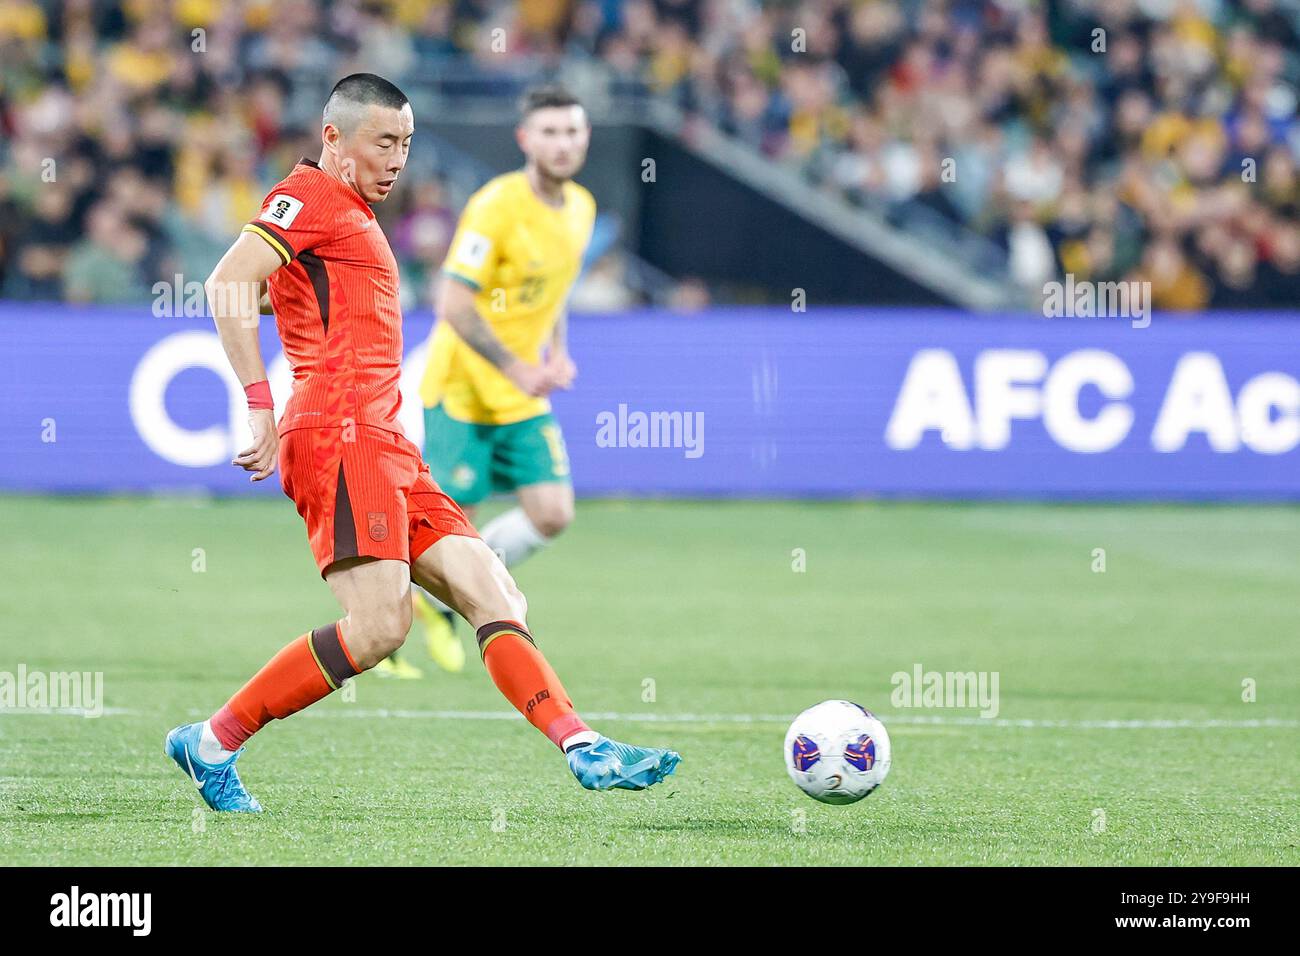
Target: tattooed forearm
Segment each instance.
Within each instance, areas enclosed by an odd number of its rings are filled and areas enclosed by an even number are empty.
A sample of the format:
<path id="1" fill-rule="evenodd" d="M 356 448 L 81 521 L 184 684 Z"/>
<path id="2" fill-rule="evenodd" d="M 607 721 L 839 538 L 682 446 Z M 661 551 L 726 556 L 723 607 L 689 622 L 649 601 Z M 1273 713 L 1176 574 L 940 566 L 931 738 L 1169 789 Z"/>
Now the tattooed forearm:
<path id="1" fill-rule="evenodd" d="M 447 314 L 447 319 L 458 334 L 467 344 L 497 368 L 502 368 L 514 360 L 514 356 L 501 342 L 486 322 L 482 319 L 472 305 L 467 308 L 461 308 Z"/>
<path id="2" fill-rule="evenodd" d="M 438 314 L 446 321 L 467 344 L 498 369 L 503 369 L 517 358 L 504 346 L 488 324 L 479 314 L 475 305 L 476 290 L 455 279 L 444 276 L 439 288 L 437 307 Z"/>

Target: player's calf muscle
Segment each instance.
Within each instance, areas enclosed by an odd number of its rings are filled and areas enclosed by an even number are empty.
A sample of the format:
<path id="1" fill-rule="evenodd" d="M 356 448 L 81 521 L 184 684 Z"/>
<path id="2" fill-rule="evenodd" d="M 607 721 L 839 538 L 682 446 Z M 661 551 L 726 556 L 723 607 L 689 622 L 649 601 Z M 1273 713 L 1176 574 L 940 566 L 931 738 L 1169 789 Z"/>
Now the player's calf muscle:
<path id="1" fill-rule="evenodd" d="M 485 624 L 503 620 L 526 621 L 527 601 L 503 564 L 481 539 L 456 535 L 441 539 L 422 554 L 412 566 L 412 577 L 462 615 L 475 630 Z"/>
<path id="2" fill-rule="evenodd" d="M 527 615 L 527 600 L 508 573 L 503 573 L 504 580 L 476 575 L 466 575 L 459 578 L 454 585 L 446 590 L 446 602 L 462 616 L 476 630 L 485 624 L 506 620 L 525 622 Z"/>

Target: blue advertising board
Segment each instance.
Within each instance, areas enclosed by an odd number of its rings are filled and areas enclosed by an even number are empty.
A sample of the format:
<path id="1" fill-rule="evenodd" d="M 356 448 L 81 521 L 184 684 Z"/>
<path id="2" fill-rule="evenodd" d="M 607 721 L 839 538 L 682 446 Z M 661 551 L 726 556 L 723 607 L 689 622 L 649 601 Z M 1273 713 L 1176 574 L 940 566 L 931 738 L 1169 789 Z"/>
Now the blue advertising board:
<path id="1" fill-rule="evenodd" d="M 734 308 L 684 315 L 650 311 L 573 318 L 569 339 L 580 373 L 573 389 L 554 397 L 579 494 L 594 495 L 1300 499 L 1300 315 L 1216 314 L 1189 319 L 1159 314 L 1143 329 L 1122 320 L 973 316 L 940 310 L 790 310 Z M 248 440 L 243 398 L 207 318 L 156 318 L 146 310 L 0 303 L 0 490 L 89 492 L 205 490 L 221 494 L 276 494 L 273 481 L 254 487 L 227 462 Z M 433 317 L 420 312 L 406 318 L 403 423 L 413 441 L 423 437 L 417 393 Z M 290 378 L 271 321 L 260 329 L 278 407 L 283 409 Z"/>

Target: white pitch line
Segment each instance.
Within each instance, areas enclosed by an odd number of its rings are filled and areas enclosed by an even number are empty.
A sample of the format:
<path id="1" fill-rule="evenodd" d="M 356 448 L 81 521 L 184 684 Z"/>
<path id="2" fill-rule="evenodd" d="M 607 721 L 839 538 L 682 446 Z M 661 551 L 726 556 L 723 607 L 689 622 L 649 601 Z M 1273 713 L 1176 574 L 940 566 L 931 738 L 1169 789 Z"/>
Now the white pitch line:
<path id="1" fill-rule="evenodd" d="M 69 707 L 65 708 L 10 708 L 0 707 L 0 716 L 67 716 L 94 719 L 103 716 L 139 716 L 143 712 L 129 708 L 103 707 L 95 711 L 88 711 L 84 708 Z"/>
<path id="2" fill-rule="evenodd" d="M 980 726 L 1061 729 L 1227 729 L 1300 728 L 1300 720 L 1276 718 L 1241 720 L 1205 719 L 1101 720 L 1047 720 L 928 715 L 878 714 L 886 724 L 957 726 Z M 610 712 L 583 712 L 585 720 L 699 724 L 786 724 L 793 718 L 789 715 L 751 714 L 677 714 Z M 450 720 L 500 720 L 523 719 L 515 711 L 477 711 L 347 708 L 303 712 L 308 716 Z"/>
<path id="3" fill-rule="evenodd" d="M 908 725 L 1098 730 L 1233 729 L 1300 728 L 1300 719 L 1266 718 L 1239 720 L 1211 719 L 1144 719 L 1077 720 L 991 718 L 963 715 L 880 714 L 888 725 Z M 523 717 L 515 711 L 464 711 L 450 710 L 372 709 L 344 706 L 302 711 L 306 717 L 325 718 L 343 717 L 352 718 L 451 720 L 519 720 Z M 597 712 L 584 712 L 582 716 L 590 721 L 618 721 L 675 724 L 785 724 L 792 719 L 791 715 Z M 72 708 L 48 709 L 0 709 L 0 716 L 57 716 L 88 717 L 84 709 Z M 149 716 L 146 712 L 128 708 L 104 707 L 101 716 Z M 193 710 L 191 716 L 199 715 L 201 711 Z"/>

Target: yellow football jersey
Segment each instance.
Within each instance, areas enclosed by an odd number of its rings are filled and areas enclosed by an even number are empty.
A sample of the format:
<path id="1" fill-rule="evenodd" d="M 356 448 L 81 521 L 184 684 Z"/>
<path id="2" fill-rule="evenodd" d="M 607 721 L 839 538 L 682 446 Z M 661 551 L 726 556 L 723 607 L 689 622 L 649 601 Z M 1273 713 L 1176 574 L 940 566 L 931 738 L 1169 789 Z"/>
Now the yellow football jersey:
<path id="1" fill-rule="evenodd" d="M 478 314 L 487 322 L 506 348 L 525 361 L 538 363 L 579 273 L 595 220 L 595 202 L 589 191 L 572 181 L 564 184 L 564 204 L 559 209 L 544 203 L 533 191 L 523 170 L 493 178 L 470 198 L 442 268 L 447 281 L 461 281 L 476 290 L 475 303 Z M 442 402 L 447 414 L 459 420 L 484 424 L 509 424 L 548 412 L 549 400 L 527 396 L 463 340 L 445 320 L 436 324 L 428 363 L 421 387 L 421 399 L 427 408 Z"/>

